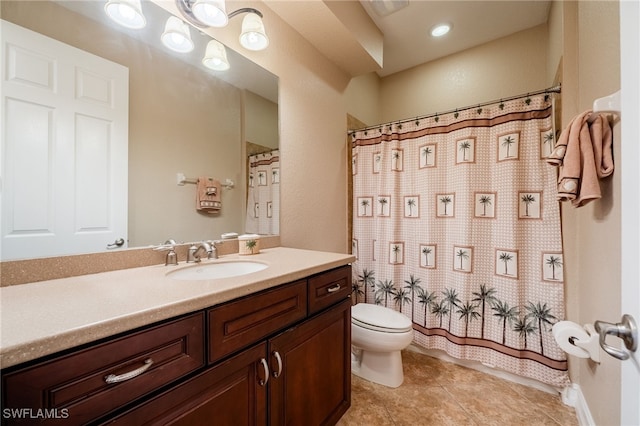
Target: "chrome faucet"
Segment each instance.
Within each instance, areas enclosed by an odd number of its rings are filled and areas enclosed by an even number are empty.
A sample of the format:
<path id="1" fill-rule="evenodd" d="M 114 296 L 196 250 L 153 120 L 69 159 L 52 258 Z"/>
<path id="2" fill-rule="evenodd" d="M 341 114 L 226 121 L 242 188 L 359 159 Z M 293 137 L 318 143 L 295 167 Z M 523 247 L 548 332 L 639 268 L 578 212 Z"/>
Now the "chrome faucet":
<path id="1" fill-rule="evenodd" d="M 212 246 L 207 242 L 202 242 L 197 246 L 194 245 L 190 247 L 188 255 L 188 263 L 191 259 L 191 261 L 197 263 L 201 261 L 201 258 L 206 252 L 209 259 L 213 253 Z"/>

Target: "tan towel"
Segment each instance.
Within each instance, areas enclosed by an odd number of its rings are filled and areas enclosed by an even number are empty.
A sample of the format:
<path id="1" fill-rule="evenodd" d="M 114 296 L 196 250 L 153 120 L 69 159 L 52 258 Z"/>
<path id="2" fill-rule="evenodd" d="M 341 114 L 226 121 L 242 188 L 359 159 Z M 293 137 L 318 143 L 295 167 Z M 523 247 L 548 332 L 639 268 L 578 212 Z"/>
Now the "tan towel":
<path id="1" fill-rule="evenodd" d="M 553 151 L 547 159 L 547 163 L 561 167 L 558 179 L 558 191 L 557 200 L 562 201 L 571 201 L 574 207 L 580 207 L 595 199 L 602 198 L 598 179 L 609 175 L 613 172 L 612 145 L 612 134 L 610 125 L 607 117 L 600 114 L 595 114 L 588 110 L 575 117 L 563 131 Z"/>
<path id="2" fill-rule="evenodd" d="M 221 187 L 220 182 L 210 177 L 202 176 L 198 178 L 196 193 L 196 210 L 212 213 L 218 212 L 221 208 L 221 196 L 220 198 Z"/>

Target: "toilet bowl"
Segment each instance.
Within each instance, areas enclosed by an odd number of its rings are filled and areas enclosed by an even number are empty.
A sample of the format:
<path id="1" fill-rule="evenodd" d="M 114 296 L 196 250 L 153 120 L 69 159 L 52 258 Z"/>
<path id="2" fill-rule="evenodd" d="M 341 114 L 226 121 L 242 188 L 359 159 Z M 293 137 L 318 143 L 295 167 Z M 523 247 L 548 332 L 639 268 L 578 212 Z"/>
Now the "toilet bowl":
<path id="1" fill-rule="evenodd" d="M 388 308 L 371 304 L 360 303 L 353 306 L 351 311 L 352 321 L 352 373 L 369 381 L 394 388 L 400 386 L 404 380 L 401 352 L 412 342 L 413 336 L 412 325 L 410 319 L 400 313 Z"/>

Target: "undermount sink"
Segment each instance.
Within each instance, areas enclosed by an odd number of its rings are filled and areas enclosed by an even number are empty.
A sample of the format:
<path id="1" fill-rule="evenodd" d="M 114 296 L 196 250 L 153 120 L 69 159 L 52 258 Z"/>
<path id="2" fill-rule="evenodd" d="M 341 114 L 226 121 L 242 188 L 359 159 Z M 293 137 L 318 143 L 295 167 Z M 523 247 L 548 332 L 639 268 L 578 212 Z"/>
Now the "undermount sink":
<path id="1" fill-rule="evenodd" d="M 207 280 L 234 277 L 248 274 L 266 269 L 268 265 L 264 263 L 255 261 L 231 260 L 229 261 L 217 261 L 210 263 L 204 263 L 172 271 L 166 274 L 168 277 L 176 280 Z"/>

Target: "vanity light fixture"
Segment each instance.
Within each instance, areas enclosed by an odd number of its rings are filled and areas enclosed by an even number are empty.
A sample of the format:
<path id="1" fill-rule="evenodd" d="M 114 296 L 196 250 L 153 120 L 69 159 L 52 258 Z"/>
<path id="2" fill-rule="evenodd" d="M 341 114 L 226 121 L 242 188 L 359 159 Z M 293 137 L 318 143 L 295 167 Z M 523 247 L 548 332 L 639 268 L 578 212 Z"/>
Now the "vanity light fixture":
<path id="1" fill-rule="evenodd" d="M 215 71 L 224 71 L 229 69 L 230 65 L 227 58 L 226 51 L 225 47 L 219 42 L 215 40 L 212 40 L 207 43 L 206 52 L 202 62 L 204 66 Z"/>
<path id="2" fill-rule="evenodd" d="M 168 48 L 177 52 L 184 53 L 192 51 L 194 47 L 193 41 L 191 40 L 189 26 L 178 18 L 172 15 L 167 21 L 165 25 L 165 30 L 161 37 L 162 43 Z"/>
<path id="3" fill-rule="evenodd" d="M 431 36 L 435 37 L 439 37 L 443 36 L 448 33 L 451 29 L 452 25 L 448 23 L 440 23 L 442 24 L 438 24 L 431 28 L 430 32 Z"/>
<path id="4" fill-rule="evenodd" d="M 108 0 L 104 8 L 107 15 L 115 22 L 125 27 L 133 29 L 140 29 L 146 26 L 146 20 L 142 12 L 140 0 Z"/>
<path id="5" fill-rule="evenodd" d="M 246 49 L 256 51 L 265 49 L 269 44 L 269 40 L 266 34 L 264 25 L 262 21 L 263 15 L 259 10 L 252 8 L 242 8 L 225 15 L 225 4 L 224 0 L 175 0 L 178 9 L 185 19 L 194 25 L 201 28 L 214 27 L 221 27 L 227 25 L 229 19 L 235 16 L 244 13 L 248 13 L 243 20 L 240 41 L 241 45 Z M 221 13 L 224 17 L 220 16 Z"/>

